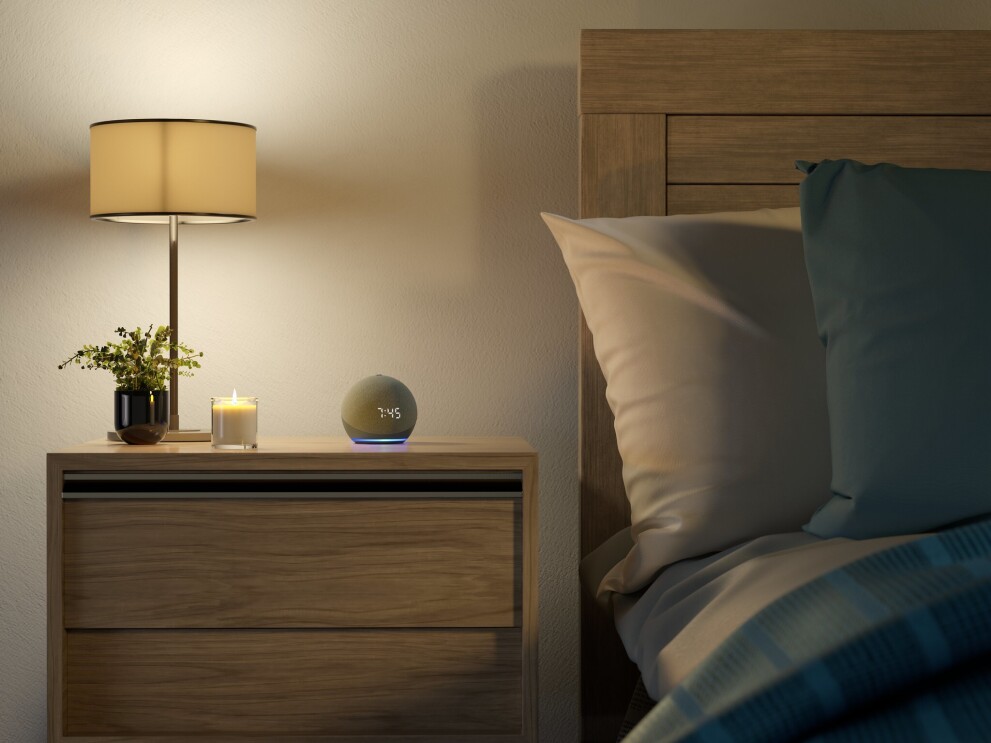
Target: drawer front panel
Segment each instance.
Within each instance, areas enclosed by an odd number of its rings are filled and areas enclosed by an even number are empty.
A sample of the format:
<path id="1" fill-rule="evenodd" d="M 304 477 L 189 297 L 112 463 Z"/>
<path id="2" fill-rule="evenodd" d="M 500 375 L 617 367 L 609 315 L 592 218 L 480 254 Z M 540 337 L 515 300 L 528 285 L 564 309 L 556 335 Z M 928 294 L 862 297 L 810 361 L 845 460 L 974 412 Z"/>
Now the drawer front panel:
<path id="1" fill-rule="evenodd" d="M 520 734 L 522 726 L 521 631 L 507 630 L 274 630 L 207 631 L 77 630 L 67 633 L 67 733 L 71 735 L 239 734 L 270 735 L 386 735 L 393 734 L 456 735 L 460 733 Z"/>
<path id="2" fill-rule="evenodd" d="M 511 627 L 520 626 L 522 558 L 521 505 L 519 499 L 402 499 L 204 500 L 68 500 L 64 502 L 64 620 L 66 628 L 294 627 Z"/>

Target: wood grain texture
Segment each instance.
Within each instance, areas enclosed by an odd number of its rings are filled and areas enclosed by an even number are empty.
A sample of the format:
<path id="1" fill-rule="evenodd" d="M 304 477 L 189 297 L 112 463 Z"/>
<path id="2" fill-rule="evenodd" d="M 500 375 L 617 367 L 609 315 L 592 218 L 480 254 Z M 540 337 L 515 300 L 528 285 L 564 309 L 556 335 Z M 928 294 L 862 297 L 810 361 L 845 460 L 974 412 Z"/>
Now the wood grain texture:
<path id="1" fill-rule="evenodd" d="M 64 503 L 64 518 L 65 624 L 66 628 L 289 627 L 519 627 L 521 620 L 522 521 L 519 500 L 444 501 L 234 500 L 201 499 L 184 501 L 79 500 Z"/>
<path id="2" fill-rule="evenodd" d="M 794 161 L 848 158 L 868 163 L 889 162 L 908 167 L 956 167 L 991 170 L 991 140 L 985 134 L 991 126 L 990 117 L 929 116 L 669 116 L 668 121 L 668 183 L 798 184 L 805 176 L 794 167 Z"/>
<path id="3" fill-rule="evenodd" d="M 207 456 L 212 466 L 223 469 L 256 469 L 256 462 L 274 458 L 283 460 L 286 456 L 319 458 L 324 461 L 339 461 L 342 469 L 357 469 L 349 465 L 356 461 L 403 462 L 441 458 L 448 459 L 465 456 L 494 456 L 534 455 L 534 450 L 524 439 L 517 437 L 439 437 L 417 436 L 402 444 L 380 445 L 356 444 L 346 437 L 334 436 L 320 437 L 260 437 L 258 450 L 221 450 L 213 448 L 209 442 L 160 443 L 153 446 L 135 446 L 99 439 L 68 447 L 53 453 L 56 458 L 81 454 L 105 457 L 104 461 L 126 461 L 128 467 L 141 467 L 144 462 L 160 462 L 163 457 L 180 458 L 183 463 L 196 462 Z"/>
<path id="4" fill-rule="evenodd" d="M 828 144 L 869 160 L 885 159 L 942 167 L 979 167 L 987 161 L 991 134 L 983 119 L 966 120 L 960 117 L 991 115 L 991 31 L 748 31 L 584 30 L 582 36 L 578 96 L 582 124 L 581 217 L 698 212 L 797 205 L 799 173 L 791 171 L 793 160 L 841 156 L 823 149 Z M 629 522 L 612 417 L 604 398 L 605 386 L 583 321 L 580 342 L 580 470 L 582 474 L 582 555 Z M 587 596 L 582 603 L 582 708 L 584 741 L 613 741 L 628 702 L 629 668 L 622 650 L 604 651 L 606 643 L 619 648 L 611 622 Z M 639 115 L 666 119 L 666 138 L 678 141 L 669 152 L 636 146 L 630 130 Z M 706 115 L 708 122 L 685 118 Z M 646 194 L 635 191 L 646 182 Z M 781 122 L 785 116 L 804 118 Z"/>
<path id="5" fill-rule="evenodd" d="M 586 30 L 582 32 L 579 101 L 580 113 L 757 114 L 991 114 L 991 31 L 902 31 Z"/>
<path id="6" fill-rule="evenodd" d="M 214 638 L 228 634 L 255 633 L 256 639 L 271 636 L 302 636 L 310 632 L 333 634 L 348 638 L 357 637 L 357 633 L 391 633 L 377 637 L 391 640 L 393 634 L 420 633 L 434 637 L 475 633 L 476 637 L 494 636 L 497 648 L 492 664 L 478 666 L 467 651 L 455 642 L 450 652 L 450 662 L 459 664 L 455 673 L 468 677 L 453 699 L 443 700 L 444 704 L 460 705 L 466 695 L 482 694 L 481 690 L 508 688 L 507 664 L 511 662 L 513 667 L 512 694 L 498 696 L 491 703 L 496 706 L 504 704 L 512 705 L 512 730 L 505 714 L 499 713 L 500 720 L 493 728 L 488 721 L 473 730 L 418 732 L 414 729 L 404 728 L 403 718 L 389 713 L 379 717 L 379 728 L 387 731 L 372 734 L 340 732 L 299 734 L 288 727 L 260 735 L 267 741 L 286 743 L 399 743 L 405 741 L 416 743 L 527 743 L 537 739 L 537 693 L 538 639 L 537 602 L 538 546 L 536 524 L 538 505 L 537 453 L 522 439 L 424 438 L 403 447 L 355 447 L 342 439 L 284 439 L 264 441 L 264 456 L 256 457 L 250 452 L 236 452 L 234 457 L 223 455 L 202 444 L 146 447 L 129 447 L 98 441 L 49 455 L 48 486 L 49 510 L 48 534 L 49 587 L 49 741 L 73 740 L 82 743 L 122 743 L 149 739 L 144 733 L 123 733 L 64 735 L 66 717 L 64 712 L 68 707 L 66 636 L 71 633 L 74 637 L 125 634 L 156 636 L 173 635 L 181 641 L 198 633 Z M 513 628 L 499 629 L 374 629 L 362 628 L 338 629 L 198 629 L 164 630 L 74 629 L 66 631 L 62 608 L 64 595 L 76 596 L 72 583 L 63 581 L 62 571 L 64 539 L 63 510 L 103 503 L 104 512 L 95 520 L 112 546 L 118 537 L 107 533 L 107 527 L 120 517 L 111 514 L 125 504 L 134 509 L 145 508 L 152 504 L 164 510 L 180 505 L 182 509 L 192 503 L 202 504 L 211 499 L 202 497 L 190 499 L 144 499 L 128 503 L 127 499 L 103 500 L 88 495 L 77 486 L 82 481 L 95 479 L 100 482 L 115 480 L 103 476 L 108 474 L 135 481 L 138 488 L 143 481 L 157 481 L 160 474 L 171 476 L 170 484 L 191 478 L 208 484 L 218 478 L 225 481 L 244 477 L 254 483 L 257 473 L 264 473 L 265 479 L 278 478 L 280 473 L 293 473 L 295 483 L 303 472 L 307 478 L 323 480 L 329 475 L 342 475 L 348 480 L 368 478 L 394 483 L 406 473 L 414 475 L 413 481 L 421 483 L 435 472 L 446 472 L 465 487 L 471 487 L 472 477 L 462 476 L 478 473 L 480 486 L 492 481 L 491 472 L 521 473 L 522 497 L 489 491 L 483 498 L 458 497 L 445 492 L 443 496 L 418 498 L 407 492 L 399 503 L 380 496 L 371 501 L 361 498 L 334 501 L 349 509 L 370 502 L 385 506 L 436 504 L 437 508 L 472 508 L 479 506 L 496 511 L 483 518 L 485 526 L 474 522 L 476 511 L 469 511 L 466 522 L 449 513 L 442 517 L 445 526 L 466 525 L 478 538 L 472 548 L 491 552 L 495 562 L 512 563 L 509 581 L 501 571 L 497 580 L 501 585 L 511 584 Z M 187 513 L 179 517 L 180 529 L 164 511 L 154 531 L 170 530 L 187 534 L 186 553 L 170 560 L 170 564 L 188 563 L 190 550 L 197 551 L 214 544 L 214 535 L 205 523 L 198 523 Z M 391 553 L 392 546 L 405 544 L 411 527 L 407 521 L 399 528 L 398 518 L 389 520 L 396 528 L 391 534 L 392 542 L 379 539 L 379 553 L 369 557 L 371 574 L 384 574 L 387 562 L 395 572 L 416 571 L 420 568 L 406 564 L 406 556 Z M 388 683 L 367 694 L 369 699 L 386 697 L 413 700 L 432 695 L 431 688 L 416 688 L 411 681 L 398 683 L 384 673 L 380 679 Z M 263 562 L 269 550 L 284 562 L 287 569 L 293 555 L 299 558 L 297 565 L 305 574 L 309 564 L 293 540 L 287 540 L 279 550 L 274 540 L 260 539 L 259 559 Z M 388 643 L 367 642 L 366 666 L 381 669 L 383 660 L 394 652 Z M 198 741 L 217 743 L 233 743 L 244 738 L 244 733 L 197 731 L 195 736 Z M 224 582 L 231 577 L 231 564 L 221 561 L 213 566 L 214 590 L 222 594 L 227 589 Z M 279 686 L 268 685 L 265 702 L 276 716 L 280 714 L 278 700 L 292 702 L 292 695 L 283 694 Z M 476 595 L 483 595 L 492 588 L 486 572 L 491 566 L 482 567 L 481 575 L 467 591 Z M 430 548 L 430 554 L 413 556 L 414 560 L 447 560 L 444 543 L 438 541 Z M 94 667 L 110 682 L 116 677 L 116 669 L 108 657 L 94 662 Z M 265 498 L 248 500 L 216 498 L 216 502 L 221 509 L 235 503 L 252 508 L 265 502 Z M 212 685 L 214 694 L 222 694 L 227 682 L 225 675 L 209 675 L 201 683 Z M 178 743 L 192 737 L 186 733 L 167 733 L 153 738 L 161 743 Z M 100 551 L 108 547 L 107 539 L 90 539 L 91 552 L 98 560 L 105 560 Z M 63 478 L 72 474 L 73 500 L 62 502 Z M 371 527 L 356 524 L 345 539 L 356 540 L 355 550 L 362 550 L 358 534 Z M 266 648 L 262 642 L 257 648 L 260 657 L 281 657 L 278 649 Z M 304 510 L 328 501 L 308 495 L 300 504 Z M 221 532 L 240 531 L 241 518 L 228 525 L 215 525 Z M 391 594 L 385 593 L 377 597 L 379 609 L 395 600 Z M 132 563 L 126 562 L 118 566 L 120 579 L 126 583 L 132 579 L 127 576 L 126 566 Z M 296 664 L 298 683 L 305 684 L 305 664 Z M 349 671 L 326 665 L 327 674 L 353 675 Z M 93 709 L 88 701 L 80 702 L 76 695 L 73 709 Z M 487 542 L 497 539 L 498 534 L 506 539 L 493 552 Z M 98 686 L 77 687 L 91 695 L 103 693 Z M 182 604 L 184 596 L 173 593 L 166 598 L 173 603 Z M 416 521 L 412 528 L 425 531 L 428 519 Z M 355 648 L 352 662 L 357 666 L 362 652 Z M 468 709 L 460 716 L 466 720 L 476 719 Z M 125 602 L 119 602 L 118 608 L 124 615 L 129 609 Z M 446 597 L 456 603 L 464 597 L 455 595 Z M 355 563 L 349 567 L 356 575 L 360 570 Z M 292 583 L 292 576 L 283 576 L 283 583 Z M 320 525 L 308 525 L 303 529 L 313 531 Z M 425 719 L 429 716 L 420 712 L 410 712 Z M 281 517 L 276 517 L 272 525 L 279 526 Z M 423 668 L 430 668 L 431 660 L 425 660 Z M 424 672 L 423 679 L 433 679 L 430 673 Z M 134 523 L 130 520 L 126 525 L 117 523 L 122 529 Z M 119 657 L 126 664 L 127 653 Z M 301 604 L 304 608 L 308 605 L 305 597 Z M 97 712 L 89 711 L 85 714 L 98 716 Z M 180 648 L 172 639 L 167 643 Z M 279 503 L 295 500 L 291 496 Z M 420 607 L 413 607 L 410 612 L 420 611 Z M 332 707 L 336 702 L 331 698 L 328 703 Z M 163 646 L 158 650 L 171 654 Z M 246 577 L 235 569 L 233 574 Z M 112 569 L 111 560 L 105 566 Z M 327 722 L 328 731 L 334 726 Z M 212 640 L 203 647 L 215 644 Z M 403 647 L 395 652 L 404 653 Z"/>
<path id="7" fill-rule="evenodd" d="M 520 734 L 522 727 L 520 652 L 520 630 L 398 631 L 394 630 L 88 631 L 68 632 L 68 689 L 67 730 L 70 735 L 131 734 L 357 735 L 420 734 Z"/>
<path id="8" fill-rule="evenodd" d="M 799 190 L 797 185 L 668 185 L 668 206 L 669 214 L 700 214 L 721 211 L 744 211 L 768 208 L 799 207 Z"/>
<path id="9" fill-rule="evenodd" d="M 521 470 L 537 454 L 525 440 L 512 437 L 420 437 L 403 445 L 357 445 L 343 437 L 285 437 L 259 439 L 259 449 L 244 451 L 213 449 L 209 443 L 158 444 L 153 446 L 135 446 L 96 440 L 49 454 L 63 471 L 150 472 L 165 470 L 192 472 L 221 472 L 321 471 L 360 472 L 473 470 Z"/>
<path id="10" fill-rule="evenodd" d="M 64 729 L 65 689 L 65 633 L 63 621 L 63 581 L 62 558 L 63 524 L 61 491 L 62 471 L 54 457 L 47 455 L 47 496 L 46 511 L 47 532 L 46 541 L 47 620 L 47 725 L 49 741 L 60 740 Z"/>
<path id="11" fill-rule="evenodd" d="M 580 160 L 581 166 L 580 209 L 582 218 L 599 217 L 619 217 L 665 213 L 665 117 L 658 115 L 585 115 L 580 118 Z"/>
<path id="12" fill-rule="evenodd" d="M 630 522 L 630 511 L 622 478 L 622 462 L 617 449 L 613 416 L 605 397 L 605 381 L 594 355 L 591 334 L 583 317 L 581 323 L 581 357 L 586 360 L 580 370 L 580 502 L 580 544 L 583 557 Z M 584 739 L 614 741 L 624 716 L 627 703 L 638 678 L 637 667 L 628 660 L 610 615 L 597 604 L 592 596 L 581 592 L 581 699 Z"/>
<path id="13" fill-rule="evenodd" d="M 539 672 L 539 589 L 539 502 L 538 498 L 539 484 L 538 460 L 534 455 L 523 468 L 523 570 L 522 579 L 523 615 L 522 656 L 522 692 L 523 738 L 528 741 L 537 741 L 538 727 L 539 690 L 538 686 Z"/>
<path id="14" fill-rule="evenodd" d="M 581 218 L 664 214 L 666 209 L 665 164 L 665 117 L 657 115 L 586 115 L 581 117 L 581 173 L 580 198 Z M 622 486 L 619 459 L 614 430 L 614 418 L 605 398 L 605 382 L 597 363 L 582 364 L 579 382 L 580 407 L 583 413 L 580 423 L 581 555 L 586 555 L 615 533 L 630 517 L 626 502 L 604 497 Z M 594 359 L 594 341 L 583 317 L 580 329 L 581 357 Z"/>
<path id="15" fill-rule="evenodd" d="M 581 165 L 580 200 L 582 218 L 664 214 L 666 209 L 665 164 L 666 123 L 663 115 L 582 115 L 581 120 Z M 629 522 L 630 516 L 621 474 L 621 462 L 616 443 L 613 415 L 605 399 L 605 380 L 595 359 L 593 339 L 583 316 L 580 321 L 581 368 L 579 377 L 580 417 L 579 435 L 580 523 L 580 552 L 584 557 Z M 614 739 L 622 719 L 622 712 L 637 679 L 635 667 L 628 661 L 608 616 L 596 607 L 591 597 L 582 595 L 582 669 L 594 669 L 581 677 L 583 724 L 587 735 L 598 730 Z"/>

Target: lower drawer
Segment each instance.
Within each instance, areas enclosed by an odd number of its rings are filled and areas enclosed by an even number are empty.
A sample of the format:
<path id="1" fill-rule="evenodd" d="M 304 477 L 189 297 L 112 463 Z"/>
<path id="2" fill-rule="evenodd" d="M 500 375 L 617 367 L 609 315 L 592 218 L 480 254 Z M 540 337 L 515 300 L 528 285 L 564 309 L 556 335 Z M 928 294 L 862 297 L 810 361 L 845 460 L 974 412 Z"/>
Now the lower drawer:
<path id="1" fill-rule="evenodd" d="M 73 735 L 237 734 L 258 735 L 520 734 L 522 728 L 521 633 L 518 629 L 480 630 L 69 630 L 66 635 L 67 677 L 66 734 Z"/>

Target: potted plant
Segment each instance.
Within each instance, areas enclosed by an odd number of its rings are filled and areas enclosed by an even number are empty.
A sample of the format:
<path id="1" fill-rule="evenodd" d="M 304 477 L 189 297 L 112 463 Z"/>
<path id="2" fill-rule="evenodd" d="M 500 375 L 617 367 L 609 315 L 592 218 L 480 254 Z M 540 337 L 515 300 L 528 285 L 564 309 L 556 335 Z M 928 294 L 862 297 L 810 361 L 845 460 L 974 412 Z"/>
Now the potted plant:
<path id="1" fill-rule="evenodd" d="M 155 444 L 163 439 L 168 429 L 169 413 L 169 400 L 166 385 L 172 370 L 183 376 L 193 376 L 193 370 L 201 366 L 198 359 L 204 355 L 181 343 L 170 343 L 170 327 L 160 325 L 153 333 L 151 324 L 145 332 L 140 328 L 129 331 L 120 326 L 115 332 L 121 340 L 108 342 L 102 345 L 85 345 L 60 365 L 59 370 L 75 364 L 85 369 L 101 369 L 111 372 L 116 379 L 115 402 L 115 429 L 122 440 L 129 444 Z M 170 359 L 169 354 L 175 348 L 178 358 Z"/>

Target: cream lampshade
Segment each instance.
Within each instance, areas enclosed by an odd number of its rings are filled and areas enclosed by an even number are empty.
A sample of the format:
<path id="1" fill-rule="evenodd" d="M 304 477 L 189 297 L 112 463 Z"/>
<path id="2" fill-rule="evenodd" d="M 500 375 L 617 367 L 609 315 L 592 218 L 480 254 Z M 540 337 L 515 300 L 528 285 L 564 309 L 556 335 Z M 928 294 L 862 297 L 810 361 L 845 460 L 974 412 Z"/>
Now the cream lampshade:
<path id="1" fill-rule="evenodd" d="M 166 224 L 170 226 L 170 323 L 173 344 L 178 342 L 178 225 L 246 222 L 256 218 L 256 187 L 255 126 L 233 122 L 181 119 L 133 119 L 98 122 L 90 126 L 90 218 L 98 220 L 134 223 Z M 184 432 L 179 430 L 178 375 L 173 372 L 170 383 L 170 431 L 165 440 L 209 440 L 209 432 Z"/>

